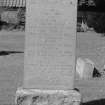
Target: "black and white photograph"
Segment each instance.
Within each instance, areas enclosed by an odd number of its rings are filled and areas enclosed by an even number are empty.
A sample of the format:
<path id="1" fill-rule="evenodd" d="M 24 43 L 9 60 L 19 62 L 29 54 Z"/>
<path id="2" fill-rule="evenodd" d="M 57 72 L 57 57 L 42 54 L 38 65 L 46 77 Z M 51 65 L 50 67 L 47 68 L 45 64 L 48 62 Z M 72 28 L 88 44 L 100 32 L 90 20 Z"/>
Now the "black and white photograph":
<path id="1" fill-rule="evenodd" d="M 104 105 L 105 103 L 105 0 L 0 0 L 0 105 Z"/>

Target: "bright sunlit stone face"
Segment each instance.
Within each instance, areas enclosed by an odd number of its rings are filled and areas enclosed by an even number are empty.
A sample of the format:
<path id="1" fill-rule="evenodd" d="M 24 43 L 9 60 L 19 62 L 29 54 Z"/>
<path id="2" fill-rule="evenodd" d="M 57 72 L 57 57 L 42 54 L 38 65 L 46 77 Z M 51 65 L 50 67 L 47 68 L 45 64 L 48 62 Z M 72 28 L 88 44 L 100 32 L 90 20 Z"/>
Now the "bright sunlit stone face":
<path id="1" fill-rule="evenodd" d="M 76 23 L 77 5 L 76 0 L 28 0 L 27 3 L 26 24 L 26 34 L 25 51 L 25 55 L 24 62 L 25 60 L 24 71 L 24 88 L 29 88 L 48 89 L 73 89 L 74 80 L 75 62 L 75 55 L 76 35 Z"/>

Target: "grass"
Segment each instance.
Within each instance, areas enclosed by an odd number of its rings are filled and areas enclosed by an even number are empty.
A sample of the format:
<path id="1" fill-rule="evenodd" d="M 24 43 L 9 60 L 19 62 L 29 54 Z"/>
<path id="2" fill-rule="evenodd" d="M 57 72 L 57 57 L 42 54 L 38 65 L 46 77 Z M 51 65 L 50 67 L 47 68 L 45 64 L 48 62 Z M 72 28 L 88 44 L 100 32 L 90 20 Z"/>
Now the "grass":
<path id="1" fill-rule="evenodd" d="M 14 101 L 16 89 L 20 86 L 22 86 L 23 74 L 24 66 L 23 68 L 24 62 L 24 54 L 22 53 L 12 53 L 6 56 L 0 56 L 0 104 L 3 105 L 14 105 Z M 96 66 L 102 71 L 102 68 L 105 63 L 105 37 L 103 37 L 99 34 L 93 33 L 78 33 L 77 36 L 77 57 L 87 57 L 95 62 Z M 100 101 L 103 97 L 104 100 L 105 96 L 105 79 L 103 78 L 104 79 L 100 79 L 82 80 L 76 80 L 75 83 L 75 87 L 78 88 L 83 96 L 83 99 L 84 105 L 96 105 L 90 103 L 94 103 L 94 100 Z M 24 32 L 6 32 L 2 31 L 1 33 L 0 31 L 0 51 L 9 51 L 20 52 L 24 52 L 24 48 L 25 34 Z M 87 102 L 89 103 L 84 103 Z"/>

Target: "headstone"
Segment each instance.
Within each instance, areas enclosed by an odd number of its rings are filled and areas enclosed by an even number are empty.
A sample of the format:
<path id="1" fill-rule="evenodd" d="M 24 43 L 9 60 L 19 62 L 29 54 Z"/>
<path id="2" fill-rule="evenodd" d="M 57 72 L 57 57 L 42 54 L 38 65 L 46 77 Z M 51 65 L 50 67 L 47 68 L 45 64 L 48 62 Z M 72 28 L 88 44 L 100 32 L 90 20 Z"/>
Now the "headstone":
<path id="1" fill-rule="evenodd" d="M 32 1 L 27 1 L 27 7 L 26 33 L 25 54 L 24 81 L 24 88 L 36 88 L 47 89 L 45 88 L 52 89 L 73 89 L 74 80 L 75 62 L 75 56 L 76 36 L 76 0 L 30 0 Z"/>
<path id="2" fill-rule="evenodd" d="M 91 79 L 93 77 L 93 73 L 95 66 L 94 62 L 87 58 L 82 59 L 84 58 L 79 58 L 77 59 L 76 68 L 76 74 L 78 75 L 80 79 Z"/>
<path id="3" fill-rule="evenodd" d="M 70 104 L 73 103 L 75 104 L 80 102 L 80 95 L 77 91 L 73 90 L 74 86 L 75 61 L 76 38 L 76 32 L 77 4 L 77 0 L 28 0 L 26 4 L 27 4 L 26 23 L 26 34 L 24 64 L 24 80 L 23 89 L 19 89 L 17 92 L 17 104 L 19 104 L 20 100 L 20 95 L 24 97 L 21 97 L 21 98 L 25 104 L 33 104 L 32 102 L 42 105 L 44 104 L 49 105 L 53 104 L 59 105 L 57 104 L 61 105 L 64 100 L 65 100 L 66 104 Z M 25 98 L 24 96 L 25 94 L 26 96 Z"/>
<path id="4" fill-rule="evenodd" d="M 79 58 L 77 58 L 76 67 L 76 79 L 77 77 L 82 79 L 83 77 L 84 70 L 85 66 L 85 61 L 83 59 Z"/>

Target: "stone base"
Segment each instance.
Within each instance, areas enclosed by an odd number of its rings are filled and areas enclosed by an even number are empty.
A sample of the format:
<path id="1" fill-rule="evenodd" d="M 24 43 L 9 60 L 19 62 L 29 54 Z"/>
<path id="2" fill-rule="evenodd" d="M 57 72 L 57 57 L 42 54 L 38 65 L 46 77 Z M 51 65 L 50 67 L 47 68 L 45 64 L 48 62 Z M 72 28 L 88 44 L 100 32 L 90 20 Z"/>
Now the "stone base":
<path id="1" fill-rule="evenodd" d="M 62 90 L 46 90 L 30 89 L 18 89 L 16 93 L 16 101 L 15 99 L 16 105 L 80 105 L 81 101 L 81 96 L 79 92 L 75 90 L 70 90 L 66 91 Z"/>

